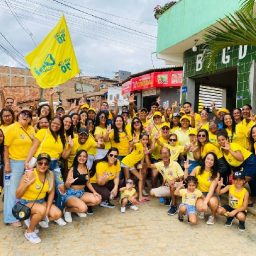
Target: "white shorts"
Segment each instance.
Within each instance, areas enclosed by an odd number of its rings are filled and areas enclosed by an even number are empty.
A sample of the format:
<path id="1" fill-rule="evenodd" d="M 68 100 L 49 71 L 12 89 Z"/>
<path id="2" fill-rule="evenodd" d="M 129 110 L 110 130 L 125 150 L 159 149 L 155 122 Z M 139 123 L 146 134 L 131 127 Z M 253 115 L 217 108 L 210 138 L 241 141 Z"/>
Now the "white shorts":
<path id="1" fill-rule="evenodd" d="M 171 196 L 170 191 L 170 187 L 166 186 L 159 186 L 161 187 L 151 189 L 151 194 L 152 194 L 156 197 L 169 197 Z"/>

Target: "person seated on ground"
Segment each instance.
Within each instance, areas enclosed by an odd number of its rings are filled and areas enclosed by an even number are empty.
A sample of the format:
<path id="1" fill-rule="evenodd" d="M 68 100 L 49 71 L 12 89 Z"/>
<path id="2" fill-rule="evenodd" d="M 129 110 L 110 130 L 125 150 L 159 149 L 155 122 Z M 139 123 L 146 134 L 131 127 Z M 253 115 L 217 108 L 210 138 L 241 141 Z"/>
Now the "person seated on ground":
<path id="1" fill-rule="evenodd" d="M 195 176 L 198 180 L 198 188 L 203 194 L 205 198 L 204 199 L 200 198 L 197 200 L 196 207 L 199 212 L 199 218 L 204 220 L 204 213 L 207 212 L 208 206 L 210 207 L 211 213 L 206 224 L 209 225 L 213 225 L 215 220 L 217 210 L 219 203 L 217 196 L 214 194 L 220 175 L 218 171 L 217 156 L 212 152 L 206 153 L 206 155 L 201 166 L 196 167 L 190 174 L 190 176 Z M 184 163 L 185 173 L 185 179 L 188 175 L 188 169 L 189 165 L 187 161 Z"/>
<path id="2" fill-rule="evenodd" d="M 71 169 L 69 170 L 65 184 L 66 189 L 66 193 L 63 197 L 65 207 L 64 212 L 64 218 L 66 222 L 70 223 L 72 222 L 72 218 L 71 214 L 72 212 L 76 213 L 79 217 L 86 217 L 86 213 L 90 206 L 89 214 L 93 214 L 92 208 L 90 207 L 100 204 L 101 200 L 101 195 L 98 194 L 92 186 L 90 182 L 89 173 L 88 168 L 87 170 L 86 162 L 88 158 L 88 153 L 84 150 L 79 150 L 76 154 Z"/>
<path id="3" fill-rule="evenodd" d="M 121 209 L 121 213 L 125 213 L 126 209 L 126 205 L 127 206 L 131 207 L 129 208 L 136 211 L 139 208 L 135 205 L 138 203 L 136 199 L 138 195 L 137 194 L 134 183 L 132 179 L 127 179 L 126 182 L 126 186 L 119 189 L 120 193 L 120 199 Z"/>
<path id="4" fill-rule="evenodd" d="M 232 226 L 232 224 L 235 217 L 239 222 L 238 228 L 241 232 L 245 230 L 245 223 L 247 211 L 249 195 L 248 191 L 246 190 L 244 186 L 246 182 L 245 177 L 243 172 L 234 172 L 233 177 L 233 184 L 231 185 L 227 185 L 226 187 L 222 188 L 220 187 L 223 187 L 223 179 L 222 179 L 218 182 L 218 186 L 216 190 L 217 194 L 221 195 L 227 192 L 229 193 L 229 201 L 228 205 L 222 205 L 224 206 L 218 208 L 217 212 L 218 214 L 226 216 L 227 218 L 225 225 L 226 226 Z"/>
<path id="5" fill-rule="evenodd" d="M 134 138 L 135 142 L 134 140 L 133 148 L 132 152 L 123 158 L 121 162 L 121 167 L 125 168 L 124 169 L 125 180 L 128 180 L 130 177 L 130 171 L 139 181 L 138 187 L 139 195 L 139 201 L 143 201 L 144 199 L 142 193 L 142 187 L 143 183 L 141 171 L 138 167 L 139 167 L 138 163 L 143 163 L 144 159 L 144 151 L 147 150 L 148 142 L 149 142 L 149 138 L 148 134 L 144 133 L 141 133 L 139 137 L 139 142 L 136 143 L 136 138 Z"/>
<path id="6" fill-rule="evenodd" d="M 90 181 L 94 189 L 98 193 L 102 196 L 102 202 L 100 206 L 108 208 L 112 208 L 116 207 L 109 200 L 116 197 L 118 193 L 119 180 L 120 170 L 121 169 L 119 160 L 118 159 L 118 149 L 111 147 L 104 158 L 99 160 L 96 160 L 93 165 L 91 171 L 91 177 Z"/>
<path id="7" fill-rule="evenodd" d="M 162 161 L 152 164 L 151 163 L 148 154 L 146 154 L 146 161 L 150 169 L 151 168 L 157 170 L 163 177 L 163 185 L 157 188 L 153 188 L 150 192 L 151 197 L 152 196 L 159 197 L 171 197 L 172 200 L 170 209 L 168 211 L 168 215 L 174 215 L 177 211 L 177 205 L 176 196 L 174 195 L 175 187 L 175 182 L 178 182 L 183 180 L 184 174 L 182 169 L 180 165 L 176 162 L 171 160 L 170 150 L 168 148 L 164 147 L 161 150 L 161 157 Z"/>
<path id="8" fill-rule="evenodd" d="M 179 183 L 174 193 L 177 196 L 181 196 L 182 198 L 182 202 L 179 206 L 178 213 L 178 220 L 182 222 L 183 222 L 184 218 L 184 215 L 187 215 L 188 219 L 188 221 L 192 224 L 197 224 L 196 206 L 195 206 L 198 199 L 199 198 L 203 198 L 203 195 L 201 191 L 197 189 L 198 183 L 198 179 L 193 176 L 188 176 L 186 180 L 185 181 L 187 188 L 184 188 L 184 183 L 182 182 Z"/>
<path id="9" fill-rule="evenodd" d="M 27 227 L 25 234 L 26 239 L 33 243 L 40 243 L 41 239 L 37 235 L 38 231 L 36 227 L 41 221 L 45 220 L 58 220 L 61 216 L 61 211 L 53 204 L 54 194 L 54 177 L 53 173 L 49 169 L 51 159 L 49 155 L 45 153 L 40 153 L 37 158 L 36 168 L 31 171 L 26 171 L 22 177 L 16 192 L 16 197 L 20 199 L 20 203 L 21 203 L 31 208 L 31 213 L 30 218 L 24 221 L 24 222 Z"/>

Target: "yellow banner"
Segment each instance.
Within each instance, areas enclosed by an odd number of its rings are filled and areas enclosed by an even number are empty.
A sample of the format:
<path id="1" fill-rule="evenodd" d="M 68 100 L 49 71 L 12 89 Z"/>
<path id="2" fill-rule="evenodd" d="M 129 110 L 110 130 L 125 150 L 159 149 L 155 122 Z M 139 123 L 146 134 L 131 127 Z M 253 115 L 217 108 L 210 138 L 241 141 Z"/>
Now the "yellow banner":
<path id="1" fill-rule="evenodd" d="M 55 27 L 37 47 L 25 57 L 25 59 L 29 66 L 32 74 L 35 78 L 39 86 L 43 88 L 51 88 L 59 85 L 74 77 L 80 72 L 70 36 L 64 15 L 58 23 Z"/>

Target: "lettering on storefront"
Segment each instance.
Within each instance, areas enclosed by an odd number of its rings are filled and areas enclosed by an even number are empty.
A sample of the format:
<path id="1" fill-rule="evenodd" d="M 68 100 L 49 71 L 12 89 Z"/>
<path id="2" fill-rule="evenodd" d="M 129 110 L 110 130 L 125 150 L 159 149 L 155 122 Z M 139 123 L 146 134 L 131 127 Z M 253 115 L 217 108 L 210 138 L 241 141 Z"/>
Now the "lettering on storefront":
<path id="1" fill-rule="evenodd" d="M 231 51 L 231 47 L 227 47 L 222 50 L 221 59 L 221 63 L 224 64 L 229 64 L 231 60 L 232 59 L 230 54 L 229 53 L 230 49 Z M 203 68 L 204 53 L 201 53 L 196 55 L 196 70 L 197 72 L 202 70 Z M 247 54 L 247 45 L 240 45 L 238 49 L 238 59 L 241 60 L 245 58 Z"/>

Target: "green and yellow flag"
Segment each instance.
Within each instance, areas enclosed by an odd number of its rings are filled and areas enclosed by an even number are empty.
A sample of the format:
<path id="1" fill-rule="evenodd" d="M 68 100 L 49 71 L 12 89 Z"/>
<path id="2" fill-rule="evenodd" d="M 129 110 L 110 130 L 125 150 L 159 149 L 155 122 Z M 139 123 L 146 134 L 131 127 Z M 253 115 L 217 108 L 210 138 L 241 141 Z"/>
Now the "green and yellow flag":
<path id="1" fill-rule="evenodd" d="M 74 77 L 79 73 L 79 69 L 75 53 L 73 48 L 72 43 L 64 15 L 62 17 L 58 23 L 55 27 L 36 48 L 25 57 L 25 59 L 29 66 L 32 74 L 35 78 L 38 84 L 42 88 L 51 88 L 59 85 Z"/>

